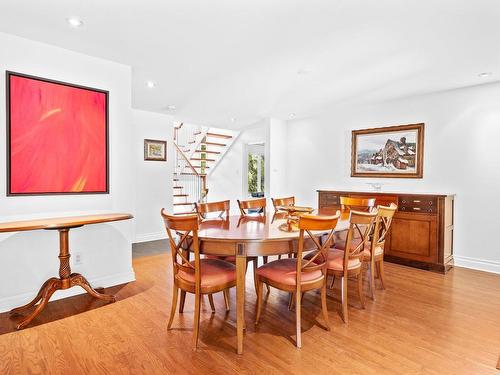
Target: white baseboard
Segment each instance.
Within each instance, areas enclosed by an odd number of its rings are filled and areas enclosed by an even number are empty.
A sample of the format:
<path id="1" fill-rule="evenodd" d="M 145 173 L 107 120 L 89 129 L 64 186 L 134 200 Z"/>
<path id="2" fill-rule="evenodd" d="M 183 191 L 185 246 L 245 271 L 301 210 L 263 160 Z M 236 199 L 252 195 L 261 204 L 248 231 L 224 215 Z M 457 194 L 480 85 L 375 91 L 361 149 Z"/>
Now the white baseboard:
<path id="1" fill-rule="evenodd" d="M 486 260 L 461 256 L 454 255 L 454 265 L 460 267 L 474 269 L 494 273 L 500 274 L 500 262 Z"/>
<path id="2" fill-rule="evenodd" d="M 160 231 L 162 232 L 157 232 L 141 234 L 136 235 L 134 243 L 139 243 L 152 241 L 166 239 L 167 237 L 165 231 Z"/>
<path id="3" fill-rule="evenodd" d="M 123 273 L 91 279 L 88 280 L 93 287 L 102 287 L 106 288 L 130 282 L 135 281 L 135 274 L 133 270 Z M 38 289 L 31 292 L 3 298 L 0 299 L 0 313 L 8 311 L 16 307 L 22 306 L 32 300 L 38 292 Z M 50 301 L 57 300 L 85 293 L 83 289 L 79 287 L 74 287 L 69 289 L 55 292 Z"/>

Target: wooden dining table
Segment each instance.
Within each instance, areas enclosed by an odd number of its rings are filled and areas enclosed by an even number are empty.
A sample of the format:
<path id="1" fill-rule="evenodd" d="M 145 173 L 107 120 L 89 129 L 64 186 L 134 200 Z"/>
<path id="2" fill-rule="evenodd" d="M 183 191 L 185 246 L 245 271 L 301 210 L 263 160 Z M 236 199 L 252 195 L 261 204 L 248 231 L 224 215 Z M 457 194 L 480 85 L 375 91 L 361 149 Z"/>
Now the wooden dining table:
<path id="1" fill-rule="evenodd" d="M 85 225 L 126 220 L 133 218 L 132 214 L 124 213 L 109 213 L 107 214 L 83 215 L 78 216 L 45 218 L 29 220 L 5 222 L 0 223 L 0 232 L 13 232 L 37 230 L 57 230 L 59 234 L 59 278 L 55 277 L 50 278 L 43 284 L 35 298 L 26 305 L 16 308 L 10 311 L 11 314 L 18 314 L 37 305 L 33 312 L 17 324 L 16 328 L 21 329 L 27 326 L 46 306 L 55 291 L 67 289 L 76 286 L 80 286 L 89 294 L 95 298 L 111 302 L 115 302 L 115 297 L 111 295 L 100 293 L 91 286 L 84 276 L 80 274 L 71 272 L 70 262 L 69 233 L 70 229 L 81 227 Z"/>
<path id="2" fill-rule="evenodd" d="M 289 254 L 297 251 L 298 245 L 299 231 L 286 232 L 281 229 L 286 221 L 287 214 L 278 212 L 277 214 L 268 213 L 264 215 L 241 216 L 237 215 L 220 218 L 202 220 L 199 226 L 198 236 L 200 243 L 200 253 L 208 255 L 235 256 L 236 262 L 237 326 L 237 354 L 243 354 L 243 339 L 245 323 L 245 279 L 247 264 L 247 258 L 252 257 Z M 343 214 L 337 226 L 336 231 L 348 229 L 348 215 Z M 316 214 L 325 215 L 334 215 L 336 211 L 329 209 L 322 209 Z M 306 240 L 305 249 L 314 248 L 313 240 Z M 312 232 L 320 238 L 326 233 L 324 231 Z"/>

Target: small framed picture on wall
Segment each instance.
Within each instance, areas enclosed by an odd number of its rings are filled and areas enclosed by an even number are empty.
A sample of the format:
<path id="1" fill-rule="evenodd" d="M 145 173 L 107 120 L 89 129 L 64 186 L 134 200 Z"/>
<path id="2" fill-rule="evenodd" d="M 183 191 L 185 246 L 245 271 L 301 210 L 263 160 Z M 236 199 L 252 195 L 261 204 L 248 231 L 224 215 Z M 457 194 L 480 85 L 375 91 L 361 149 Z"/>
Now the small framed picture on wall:
<path id="1" fill-rule="evenodd" d="M 145 139 L 144 142 L 144 161 L 166 161 L 166 148 L 167 146 L 166 141 L 159 140 Z"/>

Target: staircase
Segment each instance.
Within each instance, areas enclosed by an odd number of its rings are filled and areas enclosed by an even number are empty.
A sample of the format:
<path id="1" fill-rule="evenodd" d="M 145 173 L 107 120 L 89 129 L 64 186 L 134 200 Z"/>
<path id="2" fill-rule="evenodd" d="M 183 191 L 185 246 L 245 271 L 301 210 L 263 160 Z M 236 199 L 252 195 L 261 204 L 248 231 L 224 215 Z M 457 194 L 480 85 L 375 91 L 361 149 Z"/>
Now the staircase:
<path id="1" fill-rule="evenodd" d="M 182 123 L 174 126 L 174 143 L 175 151 L 173 187 L 173 207 L 175 215 L 189 214 L 195 212 L 194 202 L 206 202 L 208 191 L 207 181 L 210 175 L 222 159 L 239 133 L 232 130 L 198 126 Z"/>

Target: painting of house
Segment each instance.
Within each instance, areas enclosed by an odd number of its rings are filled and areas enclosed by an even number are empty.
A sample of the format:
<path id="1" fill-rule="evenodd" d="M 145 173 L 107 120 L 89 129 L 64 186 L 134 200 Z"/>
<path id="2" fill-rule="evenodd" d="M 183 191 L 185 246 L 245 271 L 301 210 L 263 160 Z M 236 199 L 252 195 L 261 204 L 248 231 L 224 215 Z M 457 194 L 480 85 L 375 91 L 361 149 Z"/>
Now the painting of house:
<path id="1" fill-rule="evenodd" d="M 359 130 L 353 131 L 352 148 L 352 166 L 351 175 L 354 177 L 401 177 L 418 178 L 422 176 L 423 144 L 423 138 L 424 124 L 415 124 L 383 128 Z"/>

